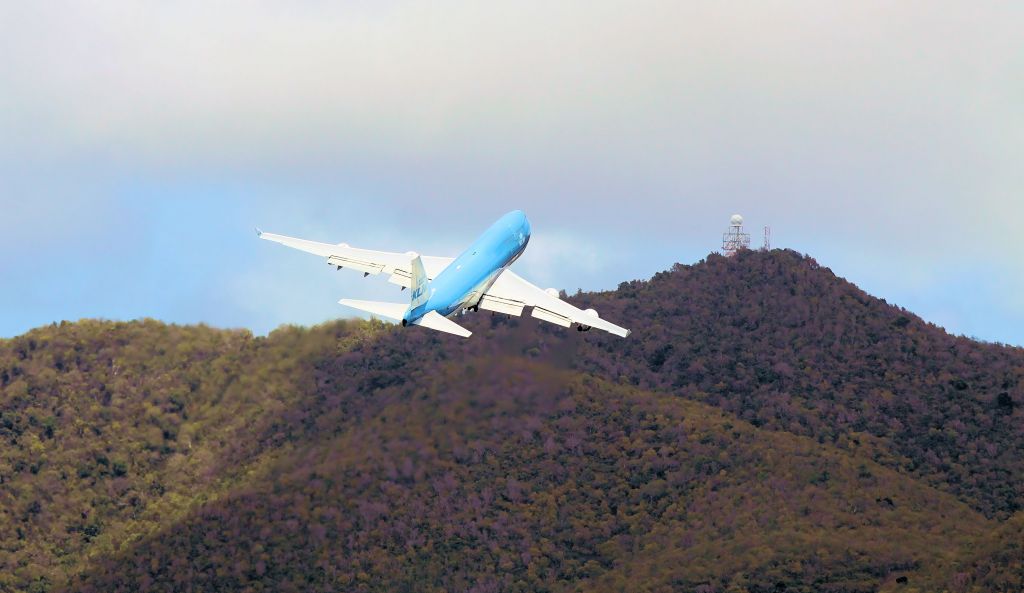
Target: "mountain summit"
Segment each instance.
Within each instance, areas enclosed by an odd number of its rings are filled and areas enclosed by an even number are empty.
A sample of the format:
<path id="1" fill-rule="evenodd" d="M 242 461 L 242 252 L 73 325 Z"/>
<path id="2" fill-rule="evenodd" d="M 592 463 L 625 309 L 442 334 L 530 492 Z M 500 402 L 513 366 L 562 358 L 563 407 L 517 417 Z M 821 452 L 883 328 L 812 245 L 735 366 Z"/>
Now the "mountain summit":
<path id="1" fill-rule="evenodd" d="M 634 332 L 627 340 L 486 314 L 468 314 L 459 321 L 475 334 L 471 341 L 371 322 L 339 321 L 309 329 L 284 327 L 262 339 L 244 331 L 172 326 L 153 321 L 62 323 L 0 343 L 0 589 L 20 591 L 738 591 L 1019 591 L 1024 583 L 1024 386 L 1024 350 L 956 337 L 860 290 L 806 256 L 780 250 L 716 256 L 604 292 L 567 297 L 577 305 L 626 322 Z"/>

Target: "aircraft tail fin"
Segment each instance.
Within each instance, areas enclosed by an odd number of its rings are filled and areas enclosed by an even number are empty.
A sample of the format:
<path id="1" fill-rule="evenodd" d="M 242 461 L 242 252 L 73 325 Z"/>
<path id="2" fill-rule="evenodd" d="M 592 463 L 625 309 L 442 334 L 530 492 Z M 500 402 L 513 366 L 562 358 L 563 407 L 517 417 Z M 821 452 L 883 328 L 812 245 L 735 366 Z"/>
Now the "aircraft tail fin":
<path id="1" fill-rule="evenodd" d="M 409 305 L 399 303 L 355 300 L 349 299 L 342 299 L 338 302 L 343 305 L 355 308 L 376 315 L 397 321 L 401 321 Z"/>
<path id="2" fill-rule="evenodd" d="M 410 295 L 411 301 L 410 306 L 414 308 L 426 302 L 429 298 L 428 289 L 429 281 L 421 257 L 417 253 L 411 263 L 411 286 L 412 290 Z"/>

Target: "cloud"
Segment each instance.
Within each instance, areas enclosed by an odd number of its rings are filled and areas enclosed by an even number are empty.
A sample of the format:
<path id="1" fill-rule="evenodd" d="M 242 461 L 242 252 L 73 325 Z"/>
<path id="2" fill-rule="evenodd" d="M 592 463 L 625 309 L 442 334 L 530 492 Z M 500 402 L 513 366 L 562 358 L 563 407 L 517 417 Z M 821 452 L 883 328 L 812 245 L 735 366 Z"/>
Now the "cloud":
<path id="1" fill-rule="evenodd" d="M 489 3 L 299 3 L 288 7 L 250 2 L 94 3 L 12 3 L 3 14 L 4 112 L 11 114 L 9 152 L 75 162 L 95 160 L 144 171 L 259 170 L 388 188 L 401 201 L 414 186 L 431 195 L 430 203 L 450 206 L 483 194 L 492 199 L 515 196 L 527 208 L 543 204 L 566 215 L 589 203 L 609 210 L 628 196 L 650 210 L 678 211 L 680 203 L 708 214 L 724 199 L 732 203 L 761 200 L 803 224 L 845 213 L 830 223 L 851 234 L 867 223 L 886 230 L 953 225 L 978 233 L 1024 215 L 1024 201 L 1013 199 L 1023 179 L 1012 158 L 1022 146 L 1021 89 L 1010 82 L 1022 65 L 1021 9 L 908 3 L 755 3 L 729 7 L 716 3 Z M 943 249 L 945 241 L 921 235 L 928 249 Z"/>

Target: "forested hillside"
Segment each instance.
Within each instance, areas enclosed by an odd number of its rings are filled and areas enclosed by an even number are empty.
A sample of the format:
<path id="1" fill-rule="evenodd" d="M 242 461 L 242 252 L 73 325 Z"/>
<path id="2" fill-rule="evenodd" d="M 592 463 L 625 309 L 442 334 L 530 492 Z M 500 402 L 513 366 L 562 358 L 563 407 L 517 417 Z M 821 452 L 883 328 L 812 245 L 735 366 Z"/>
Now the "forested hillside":
<path id="1" fill-rule="evenodd" d="M 785 250 L 715 257 L 607 291 L 570 297 L 633 330 L 628 340 L 479 312 L 459 319 L 476 334 L 470 340 L 372 322 L 339 321 L 310 329 L 281 328 L 266 338 L 212 328 L 86 321 L 41 328 L 0 345 L 0 591 L 754 591 L 1021 591 L 1024 587 L 1024 350 L 955 337 L 857 289 L 808 258 Z"/>

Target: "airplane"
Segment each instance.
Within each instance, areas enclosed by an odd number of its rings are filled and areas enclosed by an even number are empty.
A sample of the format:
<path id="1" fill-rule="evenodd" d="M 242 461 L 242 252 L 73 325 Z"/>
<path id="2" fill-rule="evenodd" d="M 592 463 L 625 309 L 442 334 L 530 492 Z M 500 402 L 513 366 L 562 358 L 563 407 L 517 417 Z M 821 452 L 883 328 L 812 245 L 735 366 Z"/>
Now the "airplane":
<path id="1" fill-rule="evenodd" d="M 524 252 L 531 235 L 531 226 L 524 212 L 517 210 L 503 215 L 457 258 L 420 255 L 415 252 L 397 253 L 354 248 L 345 243 L 330 244 L 257 231 L 258 237 L 326 258 L 327 263 L 339 270 L 345 268 L 363 272 L 363 277 L 383 273 L 390 274 L 389 282 L 411 290 L 409 303 L 399 303 L 341 299 L 340 304 L 399 322 L 404 326 L 420 326 L 468 338 L 472 333 L 450 318 L 466 311 L 486 310 L 520 317 L 525 307 L 531 307 L 533 317 L 565 327 L 575 324 L 578 332 L 596 328 L 624 338 L 631 332 L 601 318 L 594 309 L 582 310 L 561 299 L 557 290 L 538 288 L 508 268 Z"/>

